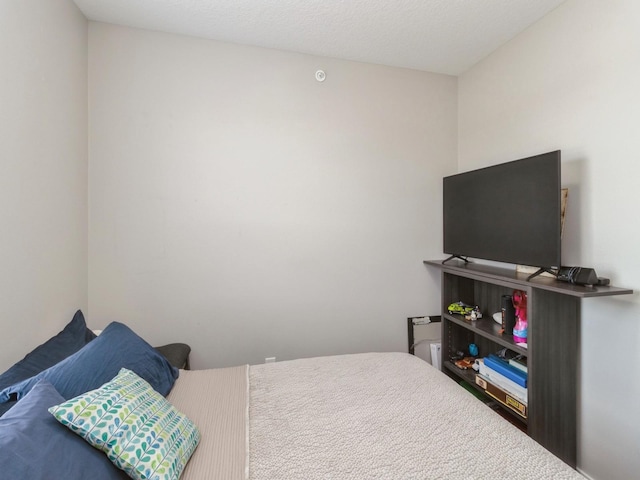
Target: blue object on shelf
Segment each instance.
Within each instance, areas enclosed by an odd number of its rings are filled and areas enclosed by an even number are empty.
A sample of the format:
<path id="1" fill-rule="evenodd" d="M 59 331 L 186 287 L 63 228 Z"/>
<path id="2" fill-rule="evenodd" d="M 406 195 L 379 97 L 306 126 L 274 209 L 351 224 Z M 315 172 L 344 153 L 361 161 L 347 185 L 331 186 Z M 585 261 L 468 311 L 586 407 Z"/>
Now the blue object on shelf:
<path id="1" fill-rule="evenodd" d="M 494 355 L 492 354 L 484 358 L 484 365 L 499 373 L 523 387 L 527 389 L 527 382 L 528 374 L 511 365 L 507 362 Z"/>

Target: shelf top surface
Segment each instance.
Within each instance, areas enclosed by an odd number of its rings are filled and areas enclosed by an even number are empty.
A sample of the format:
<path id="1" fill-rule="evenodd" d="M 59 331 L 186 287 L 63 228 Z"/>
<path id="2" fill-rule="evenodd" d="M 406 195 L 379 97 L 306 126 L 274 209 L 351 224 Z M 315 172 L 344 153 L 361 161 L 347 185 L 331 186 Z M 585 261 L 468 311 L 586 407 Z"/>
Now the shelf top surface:
<path id="1" fill-rule="evenodd" d="M 441 260 L 426 260 L 424 263 L 450 273 L 466 276 L 474 279 L 488 281 L 494 280 L 507 281 L 516 285 L 547 290 L 567 295 L 585 298 L 607 296 L 632 294 L 634 290 L 610 286 L 590 286 L 576 285 L 559 281 L 553 277 L 539 276 L 527 281 L 529 274 L 502 267 L 451 260 L 444 265 Z"/>

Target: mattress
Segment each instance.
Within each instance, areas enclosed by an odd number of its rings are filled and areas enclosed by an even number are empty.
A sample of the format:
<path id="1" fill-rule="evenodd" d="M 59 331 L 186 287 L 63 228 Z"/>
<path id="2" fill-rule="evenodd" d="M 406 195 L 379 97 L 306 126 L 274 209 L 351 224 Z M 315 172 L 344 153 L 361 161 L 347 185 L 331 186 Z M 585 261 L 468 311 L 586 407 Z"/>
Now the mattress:
<path id="1" fill-rule="evenodd" d="M 578 479 L 582 476 L 441 373 L 417 357 L 402 353 L 371 353 L 306 359 L 231 369 L 182 372 L 169 397 L 170 401 L 192 418 L 201 430 L 202 440 L 183 475 L 183 479 L 317 480 L 384 479 Z"/>

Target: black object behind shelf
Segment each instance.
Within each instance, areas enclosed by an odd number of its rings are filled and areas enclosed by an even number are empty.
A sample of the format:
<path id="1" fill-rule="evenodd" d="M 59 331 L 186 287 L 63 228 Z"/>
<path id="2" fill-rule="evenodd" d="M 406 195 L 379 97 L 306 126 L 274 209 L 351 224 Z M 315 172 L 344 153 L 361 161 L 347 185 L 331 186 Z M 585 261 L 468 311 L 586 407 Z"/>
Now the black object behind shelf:
<path id="1" fill-rule="evenodd" d="M 432 316 L 416 317 L 411 317 L 407 318 L 408 336 L 408 353 L 415 355 L 415 337 L 414 326 L 419 326 L 413 323 L 414 319 L 424 319 L 428 318 L 430 321 L 429 323 L 441 322 L 441 316 L 437 315 L 430 315 Z"/>
<path id="2" fill-rule="evenodd" d="M 173 343 L 157 347 L 154 348 L 161 354 L 176 368 L 190 370 L 189 357 L 191 349 L 189 345 L 182 343 Z"/>

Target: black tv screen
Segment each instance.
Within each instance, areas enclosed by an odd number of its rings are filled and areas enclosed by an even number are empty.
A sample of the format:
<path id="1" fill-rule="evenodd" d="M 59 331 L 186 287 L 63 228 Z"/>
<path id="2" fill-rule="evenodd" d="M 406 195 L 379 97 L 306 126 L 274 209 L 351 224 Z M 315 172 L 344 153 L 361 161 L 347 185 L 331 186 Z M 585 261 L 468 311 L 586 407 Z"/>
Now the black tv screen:
<path id="1" fill-rule="evenodd" d="M 561 266 L 561 173 L 560 150 L 450 176 L 443 178 L 444 240 L 444 250 L 446 254 L 545 268 L 552 268 Z"/>

